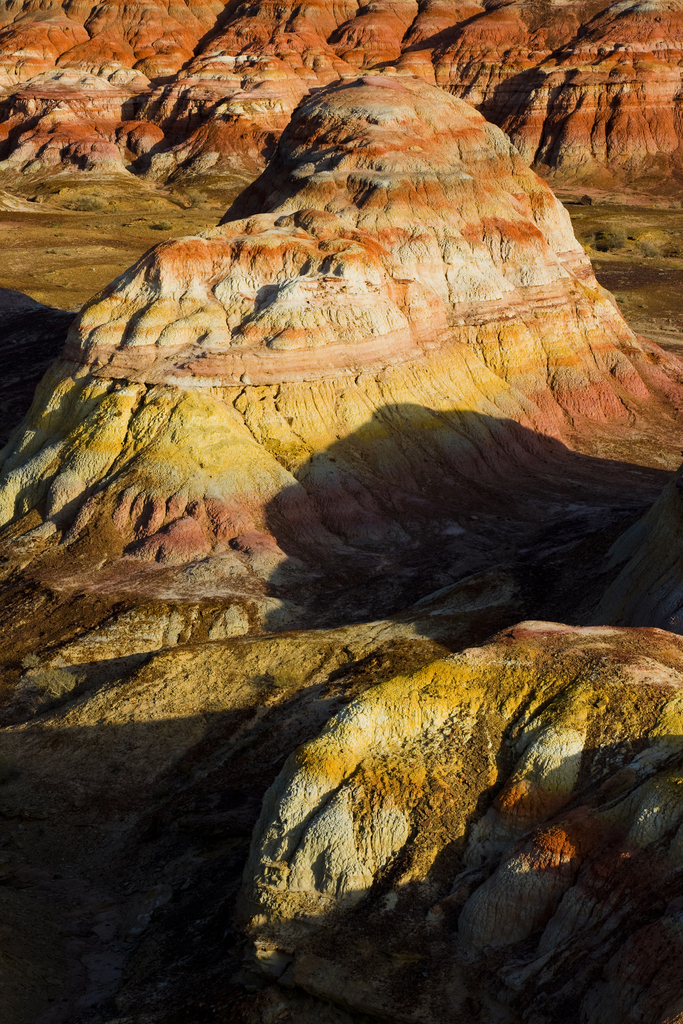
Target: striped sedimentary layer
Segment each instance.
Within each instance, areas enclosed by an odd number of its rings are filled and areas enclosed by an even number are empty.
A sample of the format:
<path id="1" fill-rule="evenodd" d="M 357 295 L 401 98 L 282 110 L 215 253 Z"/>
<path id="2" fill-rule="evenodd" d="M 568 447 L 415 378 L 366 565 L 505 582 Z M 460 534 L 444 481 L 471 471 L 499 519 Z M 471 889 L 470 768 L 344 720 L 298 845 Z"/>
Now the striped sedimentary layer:
<path id="1" fill-rule="evenodd" d="M 328 88 L 300 107 L 267 170 L 235 203 L 220 226 L 197 237 L 162 243 L 92 300 L 71 327 L 64 358 L 41 384 L 31 411 L 5 451 L 0 506 L 5 524 L 30 513 L 44 517 L 41 536 L 61 537 L 67 551 L 86 547 L 99 569 L 84 569 L 83 586 L 123 586 L 131 564 L 157 572 L 220 555 L 221 572 L 263 581 L 292 579 L 311 566 L 331 577 L 405 563 L 446 542 L 460 573 L 514 550 L 517 516 L 539 522 L 576 487 L 600 502 L 614 477 L 610 463 L 576 466 L 563 443 L 615 456 L 636 449 L 652 430 L 670 433 L 681 397 L 680 363 L 634 336 L 594 277 L 565 212 L 545 184 L 526 167 L 506 137 L 467 105 L 417 78 L 394 81 L 372 76 Z M 472 539 L 461 521 L 476 504 L 495 516 L 489 536 Z M 509 517 L 509 489 L 518 489 L 514 518 Z M 619 488 L 630 490 L 629 470 L 623 469 Z"/>
<path id="2" fill-rule="evenodd" d="M 542 173 L 574 186 L 664 191 L 675 195 L 682 167 L 680 94 L 683 29 L 680 0 L 620 0 L 610 3 L 581 0 L 541 6 L 525 0 L 512 4 L 450 0 L 374 0 L 369 4 L 268 2 L 223 6 L 202 2 L 165 7 L 156 0 L 146 0 L 138 5 L 53 5 L 48 9 L 5 4 L 0 33 L 0 82 L 3 86 L 0 169 L 10 183 L 22 174 L 30 182 L 60 169 L 178 181 L 198 175 L 253 174 L 264 166 L 297 104 L 312 90 L 374 70 L 398 77 L 415 74 L 471 102 L 509 133 L 522 153 Z"/>

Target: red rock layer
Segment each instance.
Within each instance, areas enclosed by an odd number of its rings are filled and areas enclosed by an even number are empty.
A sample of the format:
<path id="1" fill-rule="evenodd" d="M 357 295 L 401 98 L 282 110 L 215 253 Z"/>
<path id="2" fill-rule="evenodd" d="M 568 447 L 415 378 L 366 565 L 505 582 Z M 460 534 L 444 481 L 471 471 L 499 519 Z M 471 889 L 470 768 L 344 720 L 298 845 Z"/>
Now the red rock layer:
<path id="1" fill-rule="evenodd" d="M 357 0 L 301 5 L 291 2 L 175 5 L 172 9 L 148 1 L 137 4 L 40 8 L 6 6 L 0 38 L 0 77 L 7 93 L 0 115 L 6 124 L 0 171 L 46 173 L 60 140 L 63 166 L 129 170 L 159 178 L 198 173 L 253 172 L 264 165 L 296 105 L 309 90 L 373 69 L 392 75 L 416 74 L 473 103 L 509 133 L 529 163 L 564 184 L 675 190 L 681 170 L 681 60 L 683 28 L 680 0 L 623 1 L 577 0 L 547 7 L 525 0 L 505 5 L 454 0 L 379 0 L 360 6 Z M 135 86 L 146 86 L 145 98 L 132 103 L 125 91 L 101 97 L 87 74 L 127 88 L 131 68 L 136 72 Z M 93 111 L 83 108 L 82 92 L 99 94 Z M 150 131 L 131 135 L 130 120 L 150 123 Z M 76 78 L 53 80 L 55 68 L 77 72 Z"/>
<path id="2" fill-rule="evenodd" d="M 618 2 L 597 13 L 578 34 L 533 69 L 508 79 L 495 98 L 482 106 L 497 105 L 497 120 L 510 133 L 523 154 L 543 174 L 557 180 L 582 180 L 607 187 L 623 183 L 675 190 L 683 167 L 683 109 L 681 105 L 681 67 L 683 56 L 683 5 L 677 0 L 658 2 Z"/>
<path id="3" fill-rule="evenodd" d="M 47 530 L 63 530 L 67 547 L 90 534 L 110 546 L 108 557 L 176 567 L 214 556 L 248 566 L 258 580 L 282 578 L 323 562 L 331 578 L 377 558 L 397 564 L 439 541 L 435 522 L 456 537 L 465 531 L 454 518 L 473 500 L 495 510 L 493 532 L 485 542 L 467 540 L 456 560 L 464 572 L 498 559 L 518 528 L 497 523 L 512 488 L 532 521 L 553 500 L 570 463 L 602 495 L 601 467 L 612 480 L 609 462 L 580 466 L 558 439 L 587 451 L 630 452 L 653 429 L 672 436 L 682 396 L 679 362 L 636 338 L 597 282 L 560 203 L 523 161 L 505 135 L 468 105 L 418 77 L 365 76 L 329 86 L 299 106 L 268 168 L 234 204 L 224 224 L 197 237 L 167 241 L 151 251 L 89 303 L 71 327 L 64 361 L 44 380 L 28 417 L 6 451 L 0 486 L 0 515 L 5 523 L 32 510 L 48 520 Z M 117 568 L 97 586 L 122 586 Z"/>
<path id="4" fill-rule="evenodd" d="M 285 382 L 405 360 L 465 340 L 485 366 L 537 405 L 551 433 L 558 430 L 558 409 L 607 421 L 624 417 L 624 405 L 613 389 L 616 380 L 635 400 L 648 399 L 646 380 L 657 376 L 631 332 L 597 285 L 587 258 L 573 237 L 567 214 L 544 184 L 526 168 L 503 134 L 465 104 L 414 77 L 367 76 L 320 92 L 297 110 L 267 170 L 235 202 L 222 227 L 200 238 L 169 242 L 157 248 L 89 304 L 71 331 L 67 354 L 103 376 L 138 380 L 221 384 Z M 623 353 L 628 349 L 640 370 Z"/>

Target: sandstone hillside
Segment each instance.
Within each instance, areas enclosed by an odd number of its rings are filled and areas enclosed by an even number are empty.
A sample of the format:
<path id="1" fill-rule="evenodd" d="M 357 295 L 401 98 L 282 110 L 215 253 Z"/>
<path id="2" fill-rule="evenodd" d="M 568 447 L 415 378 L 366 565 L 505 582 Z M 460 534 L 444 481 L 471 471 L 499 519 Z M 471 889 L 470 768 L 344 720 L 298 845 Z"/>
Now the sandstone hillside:
<path id="1" fill-rule="evenodd" d="M 0 891 L 4 1012 L 8 1024 L 97 1024 L 114 1019 L 159 1024 L 275 1024 L 376 1024 L 380 1021 L 508 1022 L 662 1024 L 680 1014 L 681 876 L 681 638 L 656 629 L 573 628 L 528 621 L 475 648 L 500 613 L 513 621 L 519 612 L 513 585 L 505 608 L 475 608 L 462 588 L 399 619 L 326 630 L 188 644 L 110 669 L 117 650 L 103 642 L 83 673 L 31 660 L 17 689 L 16 722 L 2 728 Z"/>
<path id="2" fill-rule="evenodd" d="M 20 106 L 7 135 L 11 174 L 48 133 L 52 142 L 27 177 L 79 165 L 85 174 L 127 175 L 120 153 L 141 173 L 175 174 L 185 158 L 167 140 L 195 140 L 195 171 L 236 167 L 253 181 L 233 199 L 219 226 L 158 243 L 83 306 L 0 456 L 0 966 L 7 1024 L 676 1024 L 683 1012 L 680 972 L 683 893 L 681 689 L 683 666 L 677 558 L 682 362 L 632 331 L 596 277 L 563 207 L 502 131 L 444 83 L 461 39 L 476 30 L 480 74 L 509 99 L 539 72 L 531 57 L 584 84 L 561 45 L 578 35 L 597 50 L 624 116 L 630 49 L 616 72 L 597 35 L 631 6 L 540 5 L 475 8 L 440 3 L 231 4 L 222 10 L 120 6 L 36 9 L 8 22 L 0 37 L 15 47 L 8 96 Z M 11 419 L 28 386 L 12 355 L 30 344 L 37 372 L 66 332 L 65 314 L 12 293 L 3 297 L 2 424 Z M 212 93 L 188 73 L 198 60 L 205 76 L 245 67 L 253 78 L 224 86 L 226 119 L 211 114 Z M 637 26 L 653 23 L 650 44 L 667 61 L 676 8 L 645 4 Z M 599 143 L 589 92 L 576 87 L 582 126 Z"/>
<path id="3" fill-rule="evenodd" d="M 534 1021 L 582 1020 L 592 1024 L 674 1021 L 680 1012 L 683 807 L 681 781 L 681 640 L 658 630 L 572 629 L 551 623 L 522 623 L 484 647 L 467 650 L 370 689 L 328 722 L 321 735 L 293 753 L 265 797 L 245 875 L 243 911 L 250 918 L 254 960 L 266 974 L 350 1009 L 399 1022 Z"/>
<path id="4" fill-rule="evenodd" d="M 254 174 L 264 166 L 297 104 L 312 90 L 371 71 L 395 77 L 417 75 L 472 103 L 509 134 L 527 160 L 559 185 L 639 195 L 658 192 L 677 199 L 682 168 L 680 91 L 683 20 L 680 0 L 571 0 L 565 4 L 522 0 L 502 5 L 488 0 L 388 0 L 294 3 L 290 1 L 224 4 L 189 0 L 170 6 L 151 0 L 134 4 L 6 2 L 0 11 L 0 119 L 0 179 L 29 190 L 54 171 L 168 180 Z"/>
<path id="5" fill-rule="evenodd" d="M 641 510 L 677 457 L 656 439 L 674 435 L 682 393 L 679 360 L 633 334 L 596 280 L 561 205 L 521 159 L 504 135 L 463 102 L 415 77 L 392 81 L 379 75 L 329 87 L 299 107 L 268 169 L 235 203 L 221 226 L 195 237 L 163 242 L 88 303 L 69 331 L 63 358 L 43 378 L 30 411 L 3 451 L 0 510 L 6 525 L 7 614 L 28 585 L 26 644 L 57 635 L 126 616 L 133 604 L 163 602 L 159 622 L 166 622 L 169 604 L 183 606 L 174 635 L 221 635 L 382 615 L 471 572 L 515 561 L 551 524 L 572 520 L 569 541 L 612 523 L 610 505 L 626 516 Z M 142 651 L 159 642 L 140 636 L 132 642 Z M 44 609 L 63 610 L 46 624 Z"/>

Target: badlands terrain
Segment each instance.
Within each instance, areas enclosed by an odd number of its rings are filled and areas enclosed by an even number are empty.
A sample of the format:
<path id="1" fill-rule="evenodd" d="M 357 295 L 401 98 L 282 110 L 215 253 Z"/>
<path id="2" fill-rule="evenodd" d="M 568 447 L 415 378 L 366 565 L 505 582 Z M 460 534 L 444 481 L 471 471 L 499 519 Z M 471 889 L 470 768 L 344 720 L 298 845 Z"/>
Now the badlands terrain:
<path id="1" fill-rule="evenodd" d="M 683 226 L 679 108 L 682 13 L 678 2 L 460 4 L 442 1 L 263 3 L 5 5 L 0 33 L 0 245 L 0 624 L 0 1007 L 11 1024 L 675 1024 L 683 1020 L 683 571 L 681 567 L 683 364 Z"/>
<path id="2" fill-rule="evenodd" d="M 166 5 L 156 0 L 128 3 L 3 1 L 0 20 L 0 85 L 4 90 L 1 106 L 0 180 L 30 191 L 47 175 L 64 171 L 179 184 L 198 177 L 216 184 L 226 175 L 251 176 L 266 164 L 295 107 L 311 92 L 373 69 L 391 76 L 416 76 L 467 101 L 508 132 L 525 159 L 560 188 L 574 185 L 621 194 L 678 198 L 683 160 L 680 99 L 683 16 L 680 0 L 568 0 L 517 0 L 511 3 L 469 0 L 311 0 L 304 5 L 294 0 L 220 3 L 197 0 Z"/>

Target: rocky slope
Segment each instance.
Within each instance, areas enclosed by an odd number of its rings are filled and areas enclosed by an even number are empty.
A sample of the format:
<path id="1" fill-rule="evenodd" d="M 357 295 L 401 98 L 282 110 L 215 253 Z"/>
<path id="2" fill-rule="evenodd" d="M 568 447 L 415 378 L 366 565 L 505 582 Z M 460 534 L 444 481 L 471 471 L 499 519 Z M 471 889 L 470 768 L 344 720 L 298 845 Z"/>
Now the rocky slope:
<path id="1" fill-rule="evenodd" d="M 577 629 L 536 622 L 520 624 L 485 647 L 465 651 L 369 689 L 329 722 L 319 736 L 293 753 L 264 799 L 245 875 L 243 911 L 250 921 L 254 961 L 267 974 L 345 1008 L 396 1021 L 511 1021 L 661 1022 L 676 1020 L 681 1010 L 681 944 L 683 804 L 681 786 L 681 641 L 653 630 Z"/>
<path id="2" fill-rule="evenodd" d="M 416 667 L 482 637 L 520 614 L 521 596 L 512 578 L 500 575 L 485 586 L 466 583 L 393 620 L 327 630 L 180 644 L 159 655 L 120 658 L 121 635 L 111 631 L 93 642 L 87 656 L 73 666 L 73 644 L 53 644 L 50 658 L 28 657 L 0 729 L 0 900 L 3 930 L 0 935 L 4 1019 L 10 1024 L 90 1024 L 122 1016 L 168 1024 L 176 1020 L 203 1022 L 217 1003 L 214 1020 L 233 1021 L 244 992 L 241 943 L 231 924 L 234 903 L 263 791 L 273 780 L 292 745 L 316 735 L 328 717 L 369 686 L 408 665 Z M 139 634 L 147 627 L 143 610 L 132 624 Z"/>
<path id="3" fill-rule="evenodd" d="M 527 160 L 562 186 L 678 194 L 681 170 L 680 59 L 683 26 L 679 0 L 649 2 L 580 0 L 559 4 L 522 0 L 501 6 L 488 0 L 383 0 L 324 3 L 180 3 L 170 7 L 147 0 L 138 4 L 21 5 L 5 2 L 0 13 L 0 75 L 6 91 L 0 109 L 4 141 L 0 155 L 0 177 L 29 189 L 46 174 L 61 168 L 107 175 L 144 174 L 158 180 L 252 174 L 264 165 L 295 107 L 309 91 L 372 70 L 396 76 L 417 74 L 472 103 L 508 132 Z"/>
<path id="4" fill-rule="evenodd" d="M 680 470 L 644 517 L 631 526 L 614 544 L 606 554 L 607 570 L 620 570 L 604 593 L 594 613 L 599 619 L 620 624 L 640 623 L 657 626 L 678 633 L 683 633 L 683 567 L 681 559 L 681 528 L 683 513 L 683 500 Z"/>
<path id="5" fill-rule="evenodd" d="M 0 888 L 4 1012 L 9 1024 L 91 1024 L 122 1019 L 157 1024 L 275 1024 L 373 1024 L 377 1021 L 536 1022 L 664 1024 L 680 1013 L 682 638 L 654 629 L 575 628 L 528 621 L 475 648 L 497 620 L 518 616 L 519 596 L 508 580 L 507 603 L 485 605 L 463 586 L 394 620 L 322 630 L 186 644 L 126 665 L 104 641 L 79 670 L 32 659 L 16 692 L 16 722 L 2 728 Z"/>
<path id="6" fill-rule="evenodd" d="M 217 602 L 204 629 L 241 633 L 253 628 L 378 615 L 474 571 L 516 560 L 541 529 L 572 516 L 589 533 L 610 503 L 635 512 L 661 479 L 636 464 L 667 467 L 666 448 L 651 458 L 652 434 L 671 436 L 681 399 L 680 363 L 633 335 L 596 279 L 559 202 L 523 162 L 502 133 L 464 103 L 417 78 L 368 77 L 329 87 L 299 107 L 267 171 L 236 201 L 220 227 L 196 237 L 162 243 L 91 301 L 71 327 L 63 358 L 43 379 L 29 414 L 4 451 L 0 491 L 2 518 L 9 527 L 5 572 L 49 591 L 48 606 L 71 605 L 79 594 L 97 595 L 101 615 L 143 600 L 183 603 L 176 636 L 200 619 L 198 602 Z"/>
<path id="7" fill-rule="evenodd" d="M 268 168 L 237 198 L 218 227 L 156 246 L 85 306 L 2 455 L 0 562 L 0 959 L 9 1024 L 284 1024 L 373 1024 L 381 1020 L 500 1024 L 672 1024 L 681 1012 L 681 638 L 657 629 L 578 628 L 522 619 L 589 615 L 609 580 L 615 596 L 628 540 L 618 542 L 611 569 L 601 559 L 626 522 L 636 520 L 681 457 L 675 441 L 683 395 L 682 364 L 630 331 L 575 240 L 566 212 L 501 132 L 463 101 L 418 76 L 364 74 L 330 84 L 301 103 L 283 131 Z M 62 331 L 64 318 L 6 295 L 8 331 Z M 372 39 L 387 60 L 374 18 L 403 17 L 399 4 L 366 11 L 344 45 Z M 676 515 L 673 483 L 648 523 Z M 643 603 L 632 610 L 599 614 L 642 624 Z"/>

